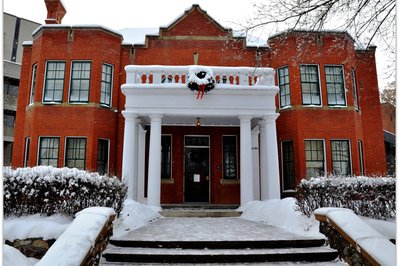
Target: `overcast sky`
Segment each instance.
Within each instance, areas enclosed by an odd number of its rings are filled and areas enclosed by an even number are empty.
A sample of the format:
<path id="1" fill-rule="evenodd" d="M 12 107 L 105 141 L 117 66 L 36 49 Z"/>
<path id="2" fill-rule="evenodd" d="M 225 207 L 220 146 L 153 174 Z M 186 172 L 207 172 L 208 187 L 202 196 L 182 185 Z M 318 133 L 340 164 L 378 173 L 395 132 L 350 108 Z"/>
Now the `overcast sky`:
<path id="1" fill-rule="evenodd" d="M 62 0 L 67 11 L 62 24 L 75 25 L 85 25 L 89 24 L 101 25 L 116 30 L 120 30 L 126 28 L 157 28 L 161 26 L 165 26 L 172 22 L 181 15 L 195 3 L 200 5 L 208 14 L 225 27 L 236 29 L 248 18 L 254 15 L 254 11 L 253 4 L 262 0 L 110 0 Z M 44 0 L 3 0 L 3 10 L 8 13 L 43 24 L 47 14 Z M 387 67 L 384 58 L 381 52 L 377 48 L 377 66 L 380 76 Z M 388 80 L 379 77 L 380 88 L 384 87 Z M 263 30 L 261 39 L 267 40 L 269 32 Z"/>
<path id="2" fill-rule="evenodd" d="M 125 28 L 134 28 L 157 27 L 167 25 L 180 15 L 194 3 L 198 4 L 214 18 L 224 26 L 231 27 L 236 23 L 251 15 L 253 10 L 253 3 L 257 0 L 111 0 L 62 0 L 65 6 L 67 13 L 63 20 L 63 24 L 68 24 L 72 25 L 81 24 L 99 24 L 117 30 Z M 43 24 L 47 14 L 44 0 L 3 0 L 4 13 L 5 12 Z"/>

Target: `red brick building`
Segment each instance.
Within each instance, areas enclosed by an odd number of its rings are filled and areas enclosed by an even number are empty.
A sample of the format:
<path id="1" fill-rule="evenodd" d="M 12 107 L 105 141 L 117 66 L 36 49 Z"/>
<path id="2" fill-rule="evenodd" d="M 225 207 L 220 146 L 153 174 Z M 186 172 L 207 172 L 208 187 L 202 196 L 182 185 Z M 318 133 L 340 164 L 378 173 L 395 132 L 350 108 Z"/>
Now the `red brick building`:
<path id="1" fill-rule="evenodd" d="M 159 28 L 159 35 L 147 36 L 144 45 L 125 44 L 121 34 L 103 27 L 52 25 L 43 25 L 33 33 L 33 43 L 24 43 L 24 49 L 17 111 L 13 166 L 51 165 L 61 167 L 76 167 L 122 177 L 123 163 L 138 176 L 131 185 L 137 188 L 133 195 L 136 200 L 147 198 L 149 172 L 153 171 L 150 153 L 152 115 L 134 114 L 134 121 L 140 125 L 136 132 L 136 144 L 124 143 L 126 110 L 132 106 L 126 99 L 129 89 L 121 90 L 123 84 L 128 83 L 125 67 L 129 65 L 142 66 L 164 66 L 161 76 L 164 90 L 171 89 L 181 76 L 185 84 L 188 76 L 175 73 L 173 67 L 193 65 L 195 59 L 201 65 L 212 66 L 213 71 L 240 71 L 247 66 L 246 73 L 267 67 L 275 69 L 275 82 L 280 92 L 270 94 L 275 103 L 268 103 L 267 116 L 277 113 L 275 142 L 270 149 L 277 148 L 278 156 L 274 169 L 261 172 L 263 160 L 251 159 L 251 196 L 247 199 L 264 199 L 262 175 L 274 173 L 281 186 L 276 195 L 290 195 L 302 178 L 333 173 L 339 175 L 369 175 L 384 174 L 386 170 L 383 135 L 375 59 L 375 47 L 365 50 L 357 49 L 354 40 L 345 32 L 323 32 L 287 31 L 269 38 L 267 47 L 247 47 L 245 38 L 233 36 L 232 30 L 224 28 L 197 5 L 193 6 L 166 28 Z M 170 112 L 160 117 L 161 132 L 160 203 L 179 203 L 200 202 L 215 204 L 239 204 L 242 191 L 243 158 L 241 146 L 243 121 L 249 121 L 252 138 L 252 158 L 265 158 L 260 148 L 263 143 L 261 135 L 263 115 L 252 115 L 248 118 L 209 114 L 203 109 L 198 116 L 188 108 L 187 115 L 174 115 Z M 245 80 L 249 86 L 255 85 L 260 76 L 251 78 L 218 72 L 215 89 L 197 101 L 193 92 L 193 110 L 202 104 L 206 106 L 213 96 L 223 91 L 223 84 L 240 84 Z M 49 13 L 47 22 L 60 23 L 65 11 L 61 6 L 48 5 Z M 143 156 L 134 162 L 124 161 L 124 146 L 135 145 L 134 158 Z M 140 82 L 156 83 L 154 73 L 140 73 Z M 246 96 L 242 94 L 228 109 L 239 109 Z M 165 106 L 174 107 L 173 97 L 167 96 Z M 253 113 L 263 109 L 246 102 Z M 194 182 L 188 181 L 187 173 L 193 176 Z M 265 157 L 273 153 L 267 148 Z M 206 171 L 192 170 L 198 167 Z M 234 94 L 234 85 L 229 90 Z"/>

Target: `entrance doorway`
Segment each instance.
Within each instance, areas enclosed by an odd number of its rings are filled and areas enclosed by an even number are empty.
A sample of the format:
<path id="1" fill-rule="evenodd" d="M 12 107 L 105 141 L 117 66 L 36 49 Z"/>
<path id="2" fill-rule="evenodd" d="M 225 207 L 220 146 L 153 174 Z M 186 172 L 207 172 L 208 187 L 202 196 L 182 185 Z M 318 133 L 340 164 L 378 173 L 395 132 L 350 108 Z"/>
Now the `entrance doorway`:
<path id="1" fill-rule="evenodd" d="M 184 197 L 186 203 L 192 202 L 203 203 L 209 203 L 209 187 L 210 173 L 209 156 L 210 149 L 209 140 L 209 136 L 185 136 L 185 168 Z"/>

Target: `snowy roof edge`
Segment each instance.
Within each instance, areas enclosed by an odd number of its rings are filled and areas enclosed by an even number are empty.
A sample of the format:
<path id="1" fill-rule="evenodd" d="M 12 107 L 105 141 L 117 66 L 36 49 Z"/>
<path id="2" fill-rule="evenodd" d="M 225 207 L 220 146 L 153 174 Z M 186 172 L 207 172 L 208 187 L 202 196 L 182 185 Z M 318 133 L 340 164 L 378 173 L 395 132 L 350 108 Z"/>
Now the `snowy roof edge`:
<path id="1" fill-rule="evenodd" d="M 32 36 L 34 36 L 38 34 L 41 30 L 46 28 L 49 29 L 53 28 L 56 29 L 99 29 L 104 30 L 111 33 L 121 37 L 123 38 L 123 36 L 120 32 L 102 25 L 98 25 L 94 24 L 90 25 L 91 24 L 78 24 L 74 25 L 58 24 L 46 24 L 38 27 L 32 34 Z"/>

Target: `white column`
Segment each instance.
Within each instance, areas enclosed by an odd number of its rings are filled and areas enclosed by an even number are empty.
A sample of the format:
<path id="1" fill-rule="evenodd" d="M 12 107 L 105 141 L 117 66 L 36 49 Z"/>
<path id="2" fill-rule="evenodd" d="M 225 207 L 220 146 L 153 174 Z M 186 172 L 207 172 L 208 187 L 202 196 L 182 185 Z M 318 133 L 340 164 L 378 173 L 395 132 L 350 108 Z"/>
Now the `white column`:
<path id="1" fill-rule="evenodd" d="M 243 206 L 247 203 L 254 200 L 253 181 L 252 158 L 252 154 L 251 143 L 252 145 L 251 136 L 251 116 L 239 116 L 240 122 L 240 188 L 241 206 Z"/>
<path id="2" fill-rule="evenodd" d="M 155 207 L 160 208 L 160 204 L 161 172 L 161 127 L 162 115 L 158 114 L 153 114 L 155 115 L 150 115 L 151 120 L 150 139 L 149 157 L 148 170 L 148 184 L 147 205 Z"/>
<path id="3" fill-rule="evenodd" d="M 266 151 L 261 152 L 261 156 L 263 155 L 265 159 L 265 165 L 261 169 L 261 173 L 264 172 L 265 176 L 262 175 L 261 183 L 264 179 L 265 183 L 266 184 L 262 185 L 262 190 L 265 190 L 265 192 L 260 194 L 264 196 L 261 200 L 268 199 L 280 199 L 280 181 L 279 170 L 277 141 L 276 126 L 276 121 L 278 114 L 264 116 L 264 120 L 263 124 L 264 128 L 263 131 L 264 133 L 262 137 L 262 129 L 261 132 L 261 142 L 265 143 L 264 147 Z M 260 162 L 263 163 L 263 158 Z"/>
<path id="4" fill-rule="evenodd" d="M 252 152 L 253 178 L 254 196 L 254 200 L 260 200 L 260 182 L 259 177 L 260 179 L 259 168 L 259 128 L 258 126 L 253 129 L 251 133 L 252 135 Z"/>
<path id="5" fill-rule="evenodd" d="M 137 199 L 137 187 L 134 185 L 137 184 L 137 169 L 135 169 L 135 165 L 137 150 L 136 142 L 137 134 L 137 114 L 122 112 L 125 119 L 124 136 L 123 152 L 122 173 L 122 177 L 126 182 L 128 186 L 127 197 L 128 199 L 135 200 Z"/>
<path id="6" fill-rule="evenodd" d="M 145 187 L 145 153 L 146 133 L 147 131 L 142 128 L 142 126 L 139 126 L 138 137 L 138 174 L 137 172 L 138 180 L 138 186 L 137 184 L 138 192 L 138 198 L 137 200 L 142 203 L 145 203 L 144 191 Z"/>
<path id="7" fill-rule="evenodd" d="M 264 119 L 259 121 L 260 137 L 260 200 L 264 200 L 268 198 L 267 191 L 267 167 L 266 156 L 267 158 L 266 140 L 267 136 L 266 135 L 266 128 Z"/>

